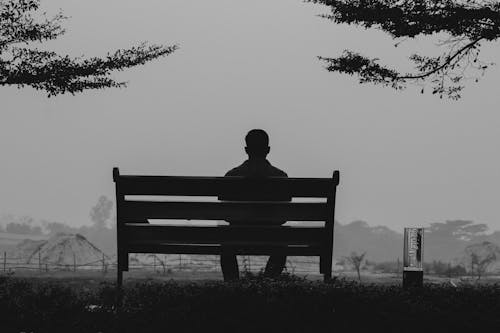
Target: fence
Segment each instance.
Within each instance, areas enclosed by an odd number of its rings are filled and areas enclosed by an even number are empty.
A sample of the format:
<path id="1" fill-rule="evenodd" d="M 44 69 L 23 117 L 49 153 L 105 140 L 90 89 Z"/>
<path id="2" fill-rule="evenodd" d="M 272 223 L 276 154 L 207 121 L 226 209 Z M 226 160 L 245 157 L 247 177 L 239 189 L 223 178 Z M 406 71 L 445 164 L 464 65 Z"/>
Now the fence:
<path id="1" fill-rule="evenodd" d="M 29 257 L 20 257 L 8 256 L 7 252 L 3 252 L 2 267 L 3 272 L 21 269 L 38 271 L 43 272 L 58 270 L 76 271 L 78 269 L 83 269 L 106 270 L 111 263 L 109 258 L 103 255 L 102 259 L 84 263 L 78 263 L 76 255 L 73 255 L 73 261 L 71 264 L 65 263 L 64 264 L 44 259 L 42 259 L 39 252 L 38 255 Z"/>
<path id="2" fill-rule="evenodd" d="M 164 273 L 175 271 L 210 272 L 220 272 L 220 261 L 219 256 L 209 255 L 186 255 L 130 254 L 129 259 L 129 270 L 146 270 Z M 22 270 L 29 270 L 37 272 L 68 271 L 80 271 L 87 270 L 100 271 L 104 273 L 111 269 L 116 269 L 116 256 L 104 256 L 100 259 L 89 262 L 79 262 L 76 255 L 73 255 L 73 259 L 71 263 L 63 263 L 42 259 L 41 254 L 29 257 L 22 257 L 8 256 L 7 252 L 3 252 L 2 266 L 3 272 Z M 319 274 L 319 258 L 313 257 L 288 257 L 285 270 L 290 273 L 309 274 Z M 238 262 L 241 270 L 253 272 L 257 272 L 263 269 L 267 261 L 267 257 L 263 256 L 238 256 Z"/>

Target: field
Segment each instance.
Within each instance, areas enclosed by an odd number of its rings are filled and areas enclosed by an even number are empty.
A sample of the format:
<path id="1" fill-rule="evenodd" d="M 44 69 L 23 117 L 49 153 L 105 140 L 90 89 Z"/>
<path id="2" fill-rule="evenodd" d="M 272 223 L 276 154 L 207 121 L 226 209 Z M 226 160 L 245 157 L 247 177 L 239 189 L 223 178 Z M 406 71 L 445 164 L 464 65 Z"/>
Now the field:
<path id="1" fill-rule="evenodd" d="M 175 281 L 187 281 L 191 282 L 202 281 L 221 281 L 223 278 L 219 267 L 208 269 L 197 269 L 191 266 L 180 267 L 173 267 L 165 271 L 159 266 L 154 271 L 150 265 L 144 266 L 131 267 L 130 271 L 124 273 L 125 280 L 138 281 L 153 280 L 158 282 Z M 92 269 L 79 269 L 73 272 L 72 268 L 66 270 L 39 270 L 36 264 L 35 268 L 25 269 L 19 268 L 6 273 L 16 277 L 43 280 L 86 280 L 98 282 L 114 282 L 116 278 L 116 273 L 115 269 L 108 269 L 105 274 L 102 270 Z M 465 276 L 449 278 L 444 276 L 426 274 L 424 277 L 424 283 L 435 284 L 452 283 L 456 285 L 465 283 L 470 284 L 491 284 L 500 283 L 500 275 L 490 275 L 482 276 L 478 282 L 476 277 Z M 381 273 L 363 270 L 361 272 L 361 283 L 366 284 L 389 285 L 401 285 L 402 281 L 402 275 L 395 273 Z M 301 270 L 297 273 L 288 272 L 298 277 L 313 281 L 322 281 L 323 277 L 316 270 Z M 338 271 L 333 274 L 337 279 L 343 279 L 349 281 L 358 281 L 357 274 L 353 271 Z M 248 273 L 258 274 L 259 270 L 254 269 Z"/>
<path id="2" fill-rule="evenodd" d="M 477 284 L 462 282 L 455 286 L 437 281 L 428 281 L 422 289 L 403 290 L 397 281 L 379 276 L 383 283 L 371 283 L 368 276 L 361 284 L 347 277 L 338 277 L 330 283 L 287 274 L 276 280 L 266 279 L 256 274 L 247 274 L 240 282 L 226 283 L 207 275 L 191 278 L 178 272 L 169 277 L 156 274 L 149 276 L 130 274 L 126 280 L 123 293 L 118 294 L 111 274 L 99 277 L 81 274 L 77 277 L 68 272 L 62 272 L 60 276 L 14 277 L 4 276 L 0 278 L 0 310 L 2 314 L 2 332 L 138 332 L 174 331 L 179 332 L 211 331 L 228 332 L 307 332 L 322 331 L 341 332 L 346 331 L 355 332 L 363 330 L 391 332 L 452 331 L 500 330 L 500 287 L 497 283 Z M 117 307 L 117 299 L 121 299 L 121 306 Z"/>

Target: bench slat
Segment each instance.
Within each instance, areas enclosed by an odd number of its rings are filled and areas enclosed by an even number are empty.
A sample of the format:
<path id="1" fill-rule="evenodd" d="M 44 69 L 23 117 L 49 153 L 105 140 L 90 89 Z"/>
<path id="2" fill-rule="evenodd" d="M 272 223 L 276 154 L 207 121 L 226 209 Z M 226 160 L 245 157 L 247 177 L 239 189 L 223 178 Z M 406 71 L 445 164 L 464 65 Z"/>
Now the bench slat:
<path id="1" fill-rule="evenodd" d="M 130 253 L 151 253 L 174 254 L 192 254 L 221 255 L 221 245 L 188 245 L 166 244 L 141 244 L 130 244 L 127 248 Z M 294 246 L 282 247 L 274 245 L 264 245 L 260 246 L 252 245 L 243 245 L 243 246 L 231 248 L 235 254 L 242 255 L 264 255 L 285 254 L 289 256 L 317 256 L 322 254 L 323 248 L 316 246 Z"/>
<path id="2" fill-rule="evenodd" d="M 181 202 L 177 201 L 165 202 L 133 201 L 123 201 L 120 208 L 122 213 L 121 216 L 122 221 L 129 222 L 146 219 L 170 219 L 203 220 L 240 220 L 256 222 L 275 221 L 326 221 L 328 212 L 327 203 L 281 202 Z"/>
<path id="3" fill-rule="evenodd" d="M 127 243 L 146 243 L 151 242 L 156 243 L 160 242 L 167 243 L 197 244 L 242 243 L 262 244 L 267 243 L 282 243 L 292 245 L 321 245 L 326 240 L 325 229 L 321 227 L 255 226 L 179 226 L 157 225 L 134 223 L 127 223 L 124 227 L 124 232 Z"/>
<path id="4" fill-rule="evenodd" d="M 255 197 L 265 195 L 271 197 L 318 197 L 325 198 L 333 191 L 332 178 L 284 178 L 272 177 L 259 179 L 242 177 L 192 177 L 170 176 L 141 176 L 126 175 L 118 176 L 115 180 L 120 187 L 120 190 L 123 195 L 161 195 L 184 196 L 240 196 L 243 192 L 246 196 Z"/>

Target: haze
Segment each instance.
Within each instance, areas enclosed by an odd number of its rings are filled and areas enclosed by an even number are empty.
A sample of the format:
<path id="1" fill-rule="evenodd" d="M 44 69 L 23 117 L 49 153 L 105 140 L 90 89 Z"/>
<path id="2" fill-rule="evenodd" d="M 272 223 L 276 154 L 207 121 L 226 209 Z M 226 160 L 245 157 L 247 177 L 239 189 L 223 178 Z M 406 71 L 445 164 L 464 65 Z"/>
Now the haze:
<path id="1" fill-rule="evenodd" d="M 48 99 L 45 93 L 26 88 L 1 87 L 0 138 L 1 163 L 0 212 L 64 222 L 74 226 L 90 224 L 89 211 L 103 193 L 114 200 L 114 184 L 111 177 L 112 166 L 118 166 L 123 174 L 202 175 L 212 176 L 221 175 L 244 160 L 243 137 L 250 128 L 263 128 L 271 135 L 270 161 L 293 177 L 329 177 L 336 168 L 341 173 L 336 218 L 342 223 L 360 219 L 372 225 L 385 225 L 397 231 L 406 226 L 426 226 L 430 223 L 456 219 L 467 219 L 488 224 L 492 230 L 500 230 L 498 199 L 500 184 L 500 121 L 499 104 L 500 66 L 491 67 L 479 83 L 469 82 L 460 101 L 455 102 L 427 94 L 421 95 L 417 86 L 400 93 L 387 88 L 359 84 L 355 78 L 327 72 L 316 56 L 337 56 L 345 49 L 354 49 L 400 67 L 406 65 L 406 57 L 415 51 L 433 52 L 432 44 L 424 41 L 406 42 L 396 49 L 393 40 L 380 32 L 336 25 L 315 15 L 327 12 L 327 8 L 290 0 L 212 0 L 208 1 L 162 0 L 135 1 L 123 0 L 46 0 L 42 3 L 50 14 L 60 9 L 71 18 L 65 24 L 67 35 L 48 44 L 48 48 L 78 56 L 103 55 L 118 48 L 125 48 L 143 41 L 180 45 L 180 49 L 170 56 L 114 76 L 130 82 L 127 88 L 86 92 L 77 96 L 66 95 Z M 485 45 L 482 59 L 494 61 L 500 52 L 499 45 Z"/>

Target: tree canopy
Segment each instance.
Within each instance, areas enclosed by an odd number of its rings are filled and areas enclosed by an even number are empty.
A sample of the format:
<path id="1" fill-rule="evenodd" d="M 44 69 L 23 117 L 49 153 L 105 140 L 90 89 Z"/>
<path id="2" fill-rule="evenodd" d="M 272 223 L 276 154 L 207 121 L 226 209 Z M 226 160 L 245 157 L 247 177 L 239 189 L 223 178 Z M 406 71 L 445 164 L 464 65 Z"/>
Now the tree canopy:
<path id="1" fill-rule="evenodd" d="M 345 260 L 354 267 L 356 271 L 358 276 L 358 280 L 361 281 L 361 276 L 360 274 L 361 266 L 365 257 L 366 253 L 366 251 L 361 254 L 356 253 L 358 252 L 353 251 L 349 256 L 345 257 Z"/>
<path id="2" fill-rule="evenodd" d="M 476 224 L 472 221 L 468 220 L 449 220 L 443 223 L 439 222 L 430 223 L 430 227 L 427 229 L 429 233 L 431 233 L 433 237 L 439 237 L 444 240 L 446 238 L 454 240 L 471 241 L 485 235 L 485 233 L 488 229 L 487 225 L 483 223 Z"/>
<path id="3" fill-rule="evenodd" d="M 124 87 L 126 83 L 116 81 L 108 76 L 113 71 L 119 71 L 142 64 L 157 58 L 171 54 L 177 49 L 177 45 L 167 46 L 143 43 L 127 49 L 120 49 L 108 54 L 104 58 L 95 57 L 87 58 L 62 55 L 52 51 L 38 49 L 32 45 L 55 39 L 66 32 L 60 24 L 67 18 L 60 12 L 51 17 L 47 17 L 44 13 L 40 13 L 40 0 L 0 0 L 0 86 L 13 85 L 20 87 L 30 86 L 38 90 L 45 90 L 51 96 L 68 92 L 73 94 L 89 89 L 99 89 L 111 87 Z"/>
<path id="4" fill-rule="evenodd" d="M 406 88 L 408 84 L 416 84 L 422 87 L 420 92 L 424 93 L 424 85 L 430 85 L 432 93 L 455 99 L 460 98 L 465 82 L 471 79 L 477 82 L 491 64 L 482 61 L 479 56 L 482 43 L 495 42 L 500 36 L 500 2 L 484 0 L 329 0 L 305 0 L 309 2 L 321 4 L 330 7 L 331 13 L 319 16 L 337 23 L 351 24 L 367 28 L 378 29 L 399 40 L 395 47 L 402 41 L 420 36 L 430 36 L 442 33 L 447 37 L 436 46 L 444 48 L 439 56 L 430 56 L 414 54 L 408 58 L 414 63 L 415 69 L 414 73 L 402 73 L 396 69 L 380 64 L 378 58 L 370 58 L 348 49 L 340 57 L 318 57 L 325 62 L 327 71 L 336 72 L 358 76 L 360 83 L 374 83 L 400 90 Z"/>
<path id="5" fill-rule="evenodd" d="M 90 215 L 91 219 L 96 227 L 101 228 L 106 228 L 106 222 L 111 216 L 112 209 L 113 205 L 113 202 L 105 196 L 101 195 L 98 200 L 97 204 L 91 208 Z"/>

